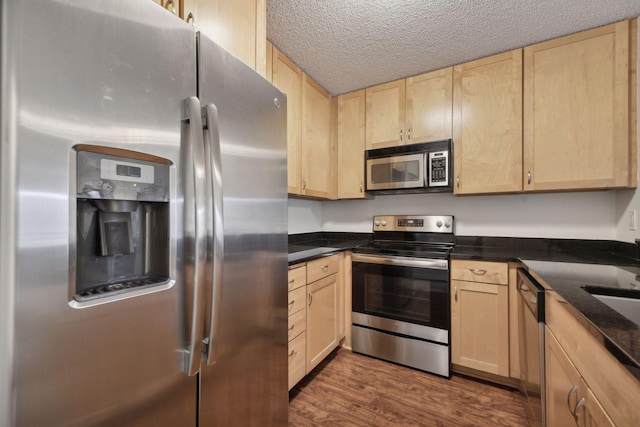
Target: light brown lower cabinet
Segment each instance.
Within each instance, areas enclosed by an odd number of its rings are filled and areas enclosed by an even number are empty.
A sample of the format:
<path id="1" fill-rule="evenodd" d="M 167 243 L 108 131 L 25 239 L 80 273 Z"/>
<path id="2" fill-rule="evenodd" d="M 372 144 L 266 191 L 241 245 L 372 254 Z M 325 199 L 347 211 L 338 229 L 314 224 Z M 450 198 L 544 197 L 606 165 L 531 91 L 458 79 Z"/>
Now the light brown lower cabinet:
<path id="1" fill-rule="evenodd" d="M 337 275 L 334 274 L 322 279 L 307 285 L 307 372 L 309 372 L 314 368 L 332 351 L 338 346 L 337 323 L 338 316 L 337 285 Z"/>
<path id="2" fill-rule="evenodd" d="M 576 368 L 548 328 L 545 328 L 545 335 L 546 393 L 547 427 L 567 427 L 571 426 L 588 427 L 600 427 L 615 426 Z"/>
<path id="3" fill-rule="evenodd" d="M 507 263 L 467 260 L 451 260 L 451 347 L 452 361 L 455 370 L 457 366 L 468 368 L 481 372 L 508 378 L 510 373 L 509 330 L 509 276 Z"/>
<path id="4" fill-rule="evenodd" d="M 509 377 L 509 348 L 508 307 L 509 303 L 508 286 L 499 284 L 467 282 L 452 279 L 451 312 L 452 363 L 484 372 L 505 377 Z"/>
<path id="5" fill-rule="evenodd" d="M 344 275 L 346 270 L 344 267 L 345 257 L 343 253 L 333 255 L 293 266 L 289 270 L 289 294 L 288 309 L 289 313 L 288 348 L 289 366 L 289 390 L 334 350 L 345 335 L 345 314 Z"/>

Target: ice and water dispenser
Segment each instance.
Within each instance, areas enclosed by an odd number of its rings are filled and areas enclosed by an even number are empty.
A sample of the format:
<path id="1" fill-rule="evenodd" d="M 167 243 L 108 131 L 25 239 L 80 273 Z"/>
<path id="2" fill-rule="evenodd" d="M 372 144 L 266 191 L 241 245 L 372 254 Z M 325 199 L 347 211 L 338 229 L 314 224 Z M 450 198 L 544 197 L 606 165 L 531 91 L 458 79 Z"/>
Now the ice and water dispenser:
<path id="1" fill-rule="evenodd" d="M 101 149 L 97 146 L 76 150 L 76 210 L 75 280 L 74 299 L 81 302 L 95 300 L 102 297 L 122 294 L 169 282 L 169 174 L 170 162 L 161 158 L 120 150 Z"/>

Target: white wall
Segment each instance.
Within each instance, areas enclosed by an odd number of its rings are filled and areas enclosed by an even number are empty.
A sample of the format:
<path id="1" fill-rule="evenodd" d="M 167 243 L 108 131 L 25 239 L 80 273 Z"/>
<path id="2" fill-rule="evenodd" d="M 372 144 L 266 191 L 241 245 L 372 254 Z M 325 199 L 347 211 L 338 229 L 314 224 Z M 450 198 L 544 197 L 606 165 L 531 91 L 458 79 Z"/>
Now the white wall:
<path id="1" fill-rule="evenodd" d="M 616 239 L 621 241 L 632 242 L 637 238 L 640 238 L 640 225 L 636 231 L 629 230 L 629 217 L 632 211 L 636 210 L 636 222 L 640 223 L 640 190 L 625 190 L 618 192 L 617 198 L 616 221 L 617 226 L 616 235 Z M 640 31 L 638 34 L 638 67 L 640 70 Z M 640 91 L 636 95 L 638 102 L 640 106 Z M 638 165 L 640 165 L 640 150 L 638 150 Z M 640 73 L 638 73 L 638 87 L 640 87 Z M 640 141 L 640 126 L 638 132 L 638 141 Z M 640 124 L 640 108 L 638 114 L 638 121 Z M 637 22 L 640 24 L 640 17 Z"/>
<path id="2" fill-rule="evenodd" d="M 349 200 L 320 202 L 289 199 L 289 233 L 326 231 L 372 232 L 372 215 L 393 214 L 441 214 L 454 215 L 456 219 L 456 234 L 463 235 L 598 239 L 616 239 L 616 191 L 601 191 L 596 192 L 470 196 L 462 197 L 449 194 L 427 194 L 378 196 L 372 200 Z"/>

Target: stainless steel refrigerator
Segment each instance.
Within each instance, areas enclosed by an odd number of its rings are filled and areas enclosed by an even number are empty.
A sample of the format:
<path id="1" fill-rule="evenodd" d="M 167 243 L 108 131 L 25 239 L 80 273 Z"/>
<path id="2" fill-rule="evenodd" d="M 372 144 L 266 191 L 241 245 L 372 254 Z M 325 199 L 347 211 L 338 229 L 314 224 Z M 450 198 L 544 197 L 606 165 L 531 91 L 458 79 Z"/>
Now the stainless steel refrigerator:
<path id="1" fill-rule="evenodd" d="M 287 423 L 287 288 L 286 97 L 248 67 L 150 0 L 8 0 L 1 3 L 0 216 L 0 426 L 172 426 L 283 425 Z"/>

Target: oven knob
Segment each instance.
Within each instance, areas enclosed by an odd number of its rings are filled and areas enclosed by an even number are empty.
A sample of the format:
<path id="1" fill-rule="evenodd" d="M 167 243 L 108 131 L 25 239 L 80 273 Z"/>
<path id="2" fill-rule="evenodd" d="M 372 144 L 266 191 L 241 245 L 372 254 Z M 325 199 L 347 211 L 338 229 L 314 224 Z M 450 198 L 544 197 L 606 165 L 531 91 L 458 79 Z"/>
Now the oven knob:
<path id="1" fill-rule="evenodd" d="M 380 226 L 380 221 L 377 220 L 374 222 L 375 226 Z"/>
<path id="2" fill-rule="evenodd" d="M 386 220 L 382 220 L 381 223 L 381 224 L 384 228 L 385 226 L 386 228 L 387 222 Z"/>
<path id="3" fill-rule="evenodd" d="M 436 226 L 439 228 L 442 227 L 443 224 L 441 220 L 439 220 L 436 222 Z"/>
<path id="4" fill-rule="evenodd" d="M 451 223 L 448 221 L 446 221 L 444 225 L 445 225 L 446 228 L 450 228 L 451 227 Z"/>

